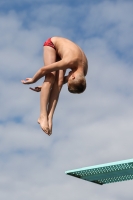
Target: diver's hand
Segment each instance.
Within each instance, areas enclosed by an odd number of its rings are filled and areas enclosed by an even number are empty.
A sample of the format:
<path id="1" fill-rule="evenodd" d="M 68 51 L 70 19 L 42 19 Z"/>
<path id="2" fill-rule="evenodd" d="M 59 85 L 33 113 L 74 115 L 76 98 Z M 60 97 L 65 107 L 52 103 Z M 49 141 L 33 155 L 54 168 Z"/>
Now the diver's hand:
<path id="1" fill-rule="evenodd" d="M 25 80 L 21 80 L 22 83 L 25 84 L 30 84 L 34 83 L 33 78 L 26 78 Z"/>
<path id="2" fill-rule="evenodd" d="M 36 92 L 40 92 L 42 87 L 43 86 L 38 86 L 34 88 L 29 87 L 31 88 L 28 88 Z"/>

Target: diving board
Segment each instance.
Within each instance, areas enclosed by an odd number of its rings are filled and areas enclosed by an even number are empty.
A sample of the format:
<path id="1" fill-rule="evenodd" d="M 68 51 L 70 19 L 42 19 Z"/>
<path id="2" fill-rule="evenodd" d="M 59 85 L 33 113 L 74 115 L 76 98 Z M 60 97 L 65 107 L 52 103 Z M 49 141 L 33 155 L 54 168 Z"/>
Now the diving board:
<path id="1" fill-rule="evenodd" d="M 66 171 L 65 173 L 68 175 L 70 175 L 84 180 L 92 182 L 98 184 L 102 185 L 104 184 L 118 182 L 122 181 L 131 180 L 133 179 L 133 159 L 128 159 L 130 160 L 126 160 L 115 162 L 103 164 L 87 167 L 82 168 L 73 170 Z"/>

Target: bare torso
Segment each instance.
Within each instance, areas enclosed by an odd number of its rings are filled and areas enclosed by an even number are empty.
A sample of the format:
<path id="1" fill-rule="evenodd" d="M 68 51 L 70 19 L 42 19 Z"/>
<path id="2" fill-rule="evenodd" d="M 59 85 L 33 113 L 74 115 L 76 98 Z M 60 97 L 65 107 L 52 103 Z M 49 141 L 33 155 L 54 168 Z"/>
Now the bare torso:
<path id="1" fill-rule="evenodd" d="M 86 57 L 84 53 L 80 47 L 71 41 L 65 38 L 57 37 L 52 37 L 51 40 L 53 43 L 55 45 L 57 54 L 59 55 L 61 59 L 66 59 L 69 64 L 70 68 L 72 69 L 76 68 L 74 69 L 79 69 L 83 71 L 84 75 L 88 74 L 87 73 L 88 67 L 88 62 Z"/>

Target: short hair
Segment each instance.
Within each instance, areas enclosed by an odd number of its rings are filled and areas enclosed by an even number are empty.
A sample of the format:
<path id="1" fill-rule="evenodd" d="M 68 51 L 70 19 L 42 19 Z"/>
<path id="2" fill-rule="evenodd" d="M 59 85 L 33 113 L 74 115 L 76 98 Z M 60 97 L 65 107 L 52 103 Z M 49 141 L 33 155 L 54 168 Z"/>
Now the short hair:
<path id="1" fill-rule="evenodd" d="M 78 76 L 78 77 L 68 83 L 68 91 L 71 93 L 78 93 L 79 94 L 84 92 L 86 88 L 86 80 L 84 76 Z"/>

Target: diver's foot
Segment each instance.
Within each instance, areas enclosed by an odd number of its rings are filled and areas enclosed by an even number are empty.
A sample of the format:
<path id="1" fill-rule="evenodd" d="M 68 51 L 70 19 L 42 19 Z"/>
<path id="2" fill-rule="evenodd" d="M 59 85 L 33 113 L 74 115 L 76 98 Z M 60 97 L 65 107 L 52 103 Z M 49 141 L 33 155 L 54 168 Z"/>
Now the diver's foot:
<path id="1" fill-rule="evenodd" d="M 46 134 L 50 135 L 49 132 L 49 128 L 48 124 L 47 117 L 43 116 L 40 116 L 38 120 L 38 122 L 40 125 L 42 129 Z"/>
<path id="2" fill-rule="evenodd" d="M 48 119 L 49 131 L 49 135 L 53 134 L 52 133 L 52 119 Z"/>

